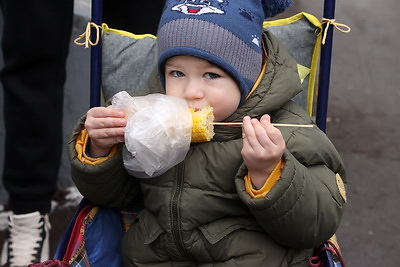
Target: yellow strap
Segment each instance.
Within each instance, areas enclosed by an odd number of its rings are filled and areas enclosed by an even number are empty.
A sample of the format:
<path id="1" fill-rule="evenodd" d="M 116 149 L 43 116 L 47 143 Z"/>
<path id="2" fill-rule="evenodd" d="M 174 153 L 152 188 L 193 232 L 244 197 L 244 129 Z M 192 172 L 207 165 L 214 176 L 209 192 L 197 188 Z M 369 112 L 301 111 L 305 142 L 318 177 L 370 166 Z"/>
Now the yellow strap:
<path id="1" fill-rule="evenodd" d="M 305 17 L 310 23 L 319 28 L 321 28 L 321 24 L 319 20 L 314 16 L 310 14 L 305 12 L 302 12 L 288 18 L 272 20 L 268 20 L 263 22 L 263 27 L 275 26 L 279 26 L 286 25 L 293 23 Z"/>
<path id="2" fill-rule="evenodd" d="M 85 32 L 80 35 L 79 36 L 79 37 L 74 40 L 74 43 L 78 45 L 83 45 L 86 47 L 84 48 L 89 48 L 89 45 L 95 46 L 99 43 L 100 39 L 100 35 L 102 28 L 102 27 L 92 22 L 88 22 Z M 96 29 L 96 37 L 95 42 L 92 42 L 90 36 L 91 38 L 91 29 L 92 27 Z M 78 42 L 83 39 L 85 40 L 82 42 Z"/>
<path id="3" fill-rule="evenodd" d="M 288 18 L 281 19 L 268 21 L 264 21 L 263 27 L 280 26 L 287 26 L 304 18 L 310 23 L 314 26 L 320 30 L 316 31 L 317 35 L 316 36 L 317 39 L 314 45 L 311 61 L 311 65 L 305 67 L 310 68 L 308 84 L 307 93 L 307 111 L 310 116 L 312 115 L 313 111 L 314 91 L 317 72 L 318 66 L 318 62 L 320 53 L 321 41 L 322 38 L 320 32 L 322 32 L 322 25 L 319 19 L 308 13 L 302 12 Z M 300 76 L 302 74 L 299 72 Z"/>
<path id="4" fill-rule="evenodd" d="M 244 177 L 245 185 L 246 192 L 253 198 L 261 198 L 266 196 L 277 182 L 280 178 L 285 163 L 282 159 L 275 167 L 274 169 L 266 181 L 262 188 L 258 189 L 258 190 L 253 188 L 253 185 L 251 181 L 250 175 L 247 175 Z"/>
<path id="5" fill-rule="evenodd" d="M 339 246 L 338 239 L 337 241 L 337 237 L 338 236 L 334 235 L 328 240 L 330 241 L 334 244 L 339 251 L 340 253 L 341 251 L 341 250 Z"/>
<path id="6" fill-rule="evenodd" d="M 103 23 L 102 26 L 103 31 L 107 33 L 112 33 L 117 34 L 123 36 L 129 37 L 135 39 L 142 39 L 148 37 L 155 39 L 156 39 L 156 36 L 152 34 L 135 34 L 127 31 L 110 28 L 108 26 L 106 23 Z"/>
<path id="7" fill-rule="evenodd" d="M 321 24 L 327 24 L 325 28 L 323 37 L 322 41 L 322 45 L 324 45 L 326 40 L 328 29 L 330 25 L 332 25 L 338 30 L 343 33 L 349 33 L 351 30 L 352 29 L 348 26 L 344 24 L 336 22 L 335 19 L 331 19 L 323 18 L 322 17 Z"/>

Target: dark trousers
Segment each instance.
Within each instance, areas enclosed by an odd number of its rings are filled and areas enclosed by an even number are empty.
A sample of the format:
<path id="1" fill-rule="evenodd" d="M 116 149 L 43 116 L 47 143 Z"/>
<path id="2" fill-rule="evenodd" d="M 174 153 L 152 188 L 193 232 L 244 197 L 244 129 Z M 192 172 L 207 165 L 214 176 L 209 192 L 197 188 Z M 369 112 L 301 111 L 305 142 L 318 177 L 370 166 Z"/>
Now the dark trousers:
<path id="1" fill-rule="evenodd" d="M 3 174 L 3 183 L 10 196 L 9 201 L 10 208 L 17 214 L 39 211 L 47 214 L 50 210 L 51 199 L 57 188 L 57 180 L 61 157 L 62 141 L 63 90 L 66 78 L 66 64 L 73 22 L 73 0 L 0 0 L 4 20 L 3 27 L 2 46 L 4 61 L 4 66 L 1 70 L 0 77 L 4 90 L 4 115 L 6 135 L 5 140 L 5 158 Z M 159 20 L 165 0 L 103 0 L 103 20 L 111 27 L 137 33 L 156 33 Z"/>
<path id="2" fill-rule="evenodd" d="M 62 141 L 63 90 L 66 77 L 66 64 L 73 21 L 73 0 L 1 0 L 0 3 L 4 20 L 3 27 L 2 46 L 4 61 L 4 65 L 0 73 L 0 77 L 4 90 L 4 117 L 6 134 L 5 141 L 5 158 L 3 174 L 3 183 L 10 196 L 9 203 L 12 210 L 16 213 L 25 213 L 37 211 L 47 214 L 50 210 L 50 203 L 57 186 L 57 179 L 61 157 Z"/>

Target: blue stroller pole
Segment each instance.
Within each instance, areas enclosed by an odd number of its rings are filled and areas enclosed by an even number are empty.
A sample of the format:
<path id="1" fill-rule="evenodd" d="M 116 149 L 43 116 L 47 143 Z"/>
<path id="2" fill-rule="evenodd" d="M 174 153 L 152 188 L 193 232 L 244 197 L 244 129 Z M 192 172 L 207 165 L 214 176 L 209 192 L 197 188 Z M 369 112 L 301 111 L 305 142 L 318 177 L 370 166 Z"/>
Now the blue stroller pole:
<path id="1" fill-rule="evenodd" d="M 326 37 L 326 41 L 324 45 L 323 44 L 321 49 L 320 64 L 320 74 L 319 83 L 317 104 L 316 119 L 316 123 L 322 131 L 326 131 L 327 110 L 328 104 L 329 88 L 331 65 L 332 49 L 333 31 L 333 27 L 328 28 Z M 323 17 L 327 19 L 334 19 L 335 9 L 335 0 L 324 0 L 324 10 Z M 329 27 L 328 23 L 326 23 L 323 30 L 327 27 Z"/>
<path id="2" fill-rule="evenodd" d="M 91 64 L 90 75 L 90 107 L 100 106 L 101 100 L 101 84 L 102 76 L 101 78 L 102 59 L 101 54 L 102 56 L 102 48 L 101 37 L 99 43 L 95 46 L 91 46 L 91 59 L 90 66 Z M 102 8 L 103 10 L 102 0 L 93 0 L 91 10 L 92 21 L 97 25 L 101 25 L 102 21 Z M 96 36 L 93 28 L 91 36 Z"/>

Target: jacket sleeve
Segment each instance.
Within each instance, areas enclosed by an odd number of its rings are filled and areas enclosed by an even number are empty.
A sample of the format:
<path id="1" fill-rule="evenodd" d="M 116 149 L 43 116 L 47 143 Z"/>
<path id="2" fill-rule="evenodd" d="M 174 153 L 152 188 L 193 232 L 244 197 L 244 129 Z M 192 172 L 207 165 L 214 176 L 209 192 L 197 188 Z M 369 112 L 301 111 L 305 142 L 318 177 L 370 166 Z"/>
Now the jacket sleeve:
<path id="1" fill-rule="evenodd" d="M 245 165 L 240 171 L 236 180 L 237 187 L 242 200 L 249 208 L 262 228 L 267 233 L 277 242 L 283 245 L 296 248 L 310 248 L 315 247 L 327 240 L 336 232 L 342 216 L 345 200 L 344 189 L 341 190 L 338 180 L 346 182 L 346 177 L 342 161 L 338 153 L 326 135 L 316 127 L 304 129 L 299 128 L 287 137 L 287 148 L 283 157 L 285 164 L 280 178 L 275 185 L 264 198 L 253 198 L 245 191 L 243 177 L 247 172 Z"/>
<path id="2" fill-rule="evenodd" d="M 97 165 L 91 165 L 81 162 L 77 157 L 75 146 L 77 137 L 84 125 L 85 117 L 82 117 L 73 130 L 71 139 L 68 145 L 69 154 L 71 165 L 71 176 L 76 186 L 83 196 L 93 203 L 103 206 L 123 208 L 127 208 L 135 206 L 135 200 L 139 190 L 138 180 L 127 173 L 124 168 L 123 163 L 121 150 L 123 146 L 119 146 L 116 155 Z"/>

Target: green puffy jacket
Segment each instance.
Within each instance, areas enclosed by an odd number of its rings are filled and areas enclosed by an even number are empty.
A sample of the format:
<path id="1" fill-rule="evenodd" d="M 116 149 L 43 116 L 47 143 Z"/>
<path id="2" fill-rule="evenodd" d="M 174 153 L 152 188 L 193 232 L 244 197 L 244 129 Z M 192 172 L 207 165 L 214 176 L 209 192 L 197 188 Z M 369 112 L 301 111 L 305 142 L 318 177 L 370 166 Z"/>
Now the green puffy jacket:
<path id="1" fill-rule="evenodd" d="M 131 207 L 139 193 L 143 193 L 144 208 L 139 214 L 137 221 L 126 234 L 122 242 L 124 265 L 129 266 L 275 266 L 308 266 L 306 260 L 312 255 L 312 249 L 331 237 L 339 226 L 345 202 L 343 190 L 339 190 L 337 180 L 341 177 L 346 184 L 345 172 L 340 156 L 325 134 L 316 127 L 310 128 L 282 127 L 281 131 L 286 142 L 286 150 L 283 156 L 285 164 L 278 182 L 264 198 L 252 199 L 245 190 L 243 177 L 248 173 L 240 153 L 242 146 L 241 127 L 215 126 L 215 138 L 211 142 L 192 144 L 184 161 L 175 166 L 159 177 L 151 179 L 140 179 L 130 176 L 124 169 L 121 153 L 96 166 L 86 165 L 77 159 L 74 147 L 76 137 L 82 128 L 84 117 L 75 129 L 69 147 L 71 158 L 73 179 L 81 193 L 92 202 L 100 205 L 123 208 Z M 267 32 L 265 36 L 268 55 L 267 69 L 260 85 L 246 102 L 225 121 L 241 121 L 245 115 L 257 118 L 269 113 L 274 123 L 313 124 L 312 120 L 305 111 L 291 100 L 301 89 L 295 62 L 278 40 Z M 149 80 L 149 92 L 161 92 L 161 84 L 156 74 Z"/>

